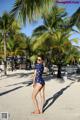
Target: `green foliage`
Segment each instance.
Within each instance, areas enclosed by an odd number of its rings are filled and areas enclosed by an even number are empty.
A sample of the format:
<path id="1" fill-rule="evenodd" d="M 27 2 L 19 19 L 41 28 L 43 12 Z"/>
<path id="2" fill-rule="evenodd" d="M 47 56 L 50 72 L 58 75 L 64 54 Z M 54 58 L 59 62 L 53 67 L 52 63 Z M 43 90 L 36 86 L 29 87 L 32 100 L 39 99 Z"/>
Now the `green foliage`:
<path id="1" fill-rule="evenodd" d="M 73 61 L 73 59 L 77 59 L 78 61 L 79 53 L 78 55 L 78 50 L 76 49 L 72 49 L 74 48 L 71 42 L 73 42 L 71 41 L 77 42 L 77 39 L 74 39 L 70 41 L 69 38 L 71 35 L 71 30 L 72 30 L 71 28 L 65 29 L 65 27 L 66 23 L 67 19 L 65 19 L 66 14 L 64 10 L 64 9 L 59 8 L 55 7 L 54 7 L 51 12 L 52 13 L 50 13 L 45 16 L 45 14 L 42 15 L 44 24 L 39 26 L 40 27 L 38 27 L 33 31 L 33 35 L 31 36 L 33 36 L 35 40 L 33 42 L 33 50 L 37 52 L 41 52 L 45 54 L 45 57 L 49 59 L 49 61 L 53 61 L 54 64 L 59 65 L 63 65 L 69 63 L 71 61 Z M 62 27 L 63 25 L 64 27 Z M 73 54 L 72 52 L 73 50 Z M 75 53 L 76 51 L 76 55 Z"/>
<path id="2" fill-rule="evenodd" d="M 13 8 L 10 13 L 11 13 L 12 16 L 19 16 L 23 23 L 26 23 L 26 19 L 28 19 L 30 21 L 35 19 L 40 16 L 41 16 L 41 15 L 46 8 L 46 13 L 49 9 L 50 8 L 53 6 L 54 2 L 53 0 L 15 0 L 15 4 L 14 4 Z"/>

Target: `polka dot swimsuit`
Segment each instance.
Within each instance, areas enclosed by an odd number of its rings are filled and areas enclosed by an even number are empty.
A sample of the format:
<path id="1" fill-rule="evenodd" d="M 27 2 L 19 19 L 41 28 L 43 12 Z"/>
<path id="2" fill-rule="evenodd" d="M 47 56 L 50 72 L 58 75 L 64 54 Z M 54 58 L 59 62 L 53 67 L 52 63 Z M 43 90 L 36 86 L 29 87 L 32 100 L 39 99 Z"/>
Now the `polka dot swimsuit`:
<path id="1" fill-rule="evenodd" d="M 44 85 L 45 83 L 44 79 L 42 77 L 43 72 L 44 68 L 43 64 L 36 64 L 35 68 L 36 70 L 36 71 L 35 83 L 41 83 L 39 84 Z"/>

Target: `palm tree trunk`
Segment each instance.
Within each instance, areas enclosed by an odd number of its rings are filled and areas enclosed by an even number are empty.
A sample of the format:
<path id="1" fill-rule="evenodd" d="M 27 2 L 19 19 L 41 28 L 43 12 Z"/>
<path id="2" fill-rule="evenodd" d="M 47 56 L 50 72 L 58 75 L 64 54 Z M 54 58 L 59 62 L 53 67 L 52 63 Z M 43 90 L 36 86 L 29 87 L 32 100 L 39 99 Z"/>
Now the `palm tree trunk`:
<path id="1" fill-rule="evenodd" d="M 6 47 L 6 33 L 4 33 L 4 75 L 7 75 L 7 63 L 6 56 L 7 58 L 6 54 L 6 50 L 7 52 Z"/>
<path id="2" fill-rule="evenodd" d="M 60 64 L 56 66 L 58 66 L 58 69 L 57 78 L 61 78 L 61 65 Z"/>

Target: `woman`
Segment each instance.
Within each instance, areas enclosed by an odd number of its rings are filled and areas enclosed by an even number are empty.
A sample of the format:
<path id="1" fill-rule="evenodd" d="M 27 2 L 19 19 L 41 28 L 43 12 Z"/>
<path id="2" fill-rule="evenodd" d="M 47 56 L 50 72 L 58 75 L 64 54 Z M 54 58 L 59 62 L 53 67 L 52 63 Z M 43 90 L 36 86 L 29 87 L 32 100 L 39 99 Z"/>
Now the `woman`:
<path id="1" fill-rule="evenodd" d="M 31 113 L 35 114 L 39 114 L 42 113 L 42 110 L 45 99 L 44 91 L 45 87 L 45 82 L 42 77 L 43 72 L 44 68 L 43 63 L 43 57 L 42 56 L 38 56 L 37 59 L 37 64 L 35 65 L 35 69 L 33 82 L 33 86 L 34 90 L 33 88 L 32 98 L 35 109 L 35 111 Z M 39 93 L 42 104 L 39 108 L 39 106 L 37 98 L 36 98 Z M 40 108 L 41 108 L 41 109 L 40 110 Z"/>

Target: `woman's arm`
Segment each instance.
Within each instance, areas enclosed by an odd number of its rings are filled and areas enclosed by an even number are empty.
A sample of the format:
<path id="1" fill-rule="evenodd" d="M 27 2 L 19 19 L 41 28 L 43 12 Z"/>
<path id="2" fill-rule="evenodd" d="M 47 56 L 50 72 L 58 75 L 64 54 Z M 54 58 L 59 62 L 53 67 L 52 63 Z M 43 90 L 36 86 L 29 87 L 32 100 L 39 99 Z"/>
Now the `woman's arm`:
<path id="1" fill-rule="evenodd" d="M 33 88 L 35 85 L 35 80 L 36 74 L 36 70 L 34 70 L 33 79 Z"/>

